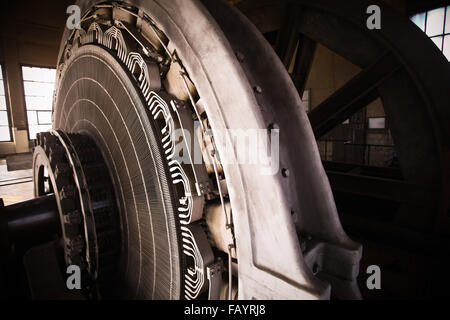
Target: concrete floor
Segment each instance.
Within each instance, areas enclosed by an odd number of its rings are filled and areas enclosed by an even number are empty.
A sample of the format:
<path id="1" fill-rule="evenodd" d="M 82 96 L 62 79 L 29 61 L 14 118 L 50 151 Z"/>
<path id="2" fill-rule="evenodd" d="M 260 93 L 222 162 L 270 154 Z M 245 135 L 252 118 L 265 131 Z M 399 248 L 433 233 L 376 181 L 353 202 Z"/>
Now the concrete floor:
<path id="1" fill-rule="evenodd" d="M 21 170 L 8 172 L 6 163 L 6 159 L 0 159 L 0 196 L 3 200 L 5 205 L 10 205 L 19 202 L 28 200 L 34 198 L 33 190 L 32 175 L 32 170 Z"/>

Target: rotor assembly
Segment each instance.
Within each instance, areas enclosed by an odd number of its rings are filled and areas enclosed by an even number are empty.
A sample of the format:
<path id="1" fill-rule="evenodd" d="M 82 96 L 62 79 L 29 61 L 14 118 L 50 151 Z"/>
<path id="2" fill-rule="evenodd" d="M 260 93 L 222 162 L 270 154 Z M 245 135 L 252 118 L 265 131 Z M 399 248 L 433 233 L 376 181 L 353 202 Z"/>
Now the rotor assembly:
<path id="1" fill-rule="evenodd" d="M 36 197 L 40 197 L 50 194 L 54 194 L 58 210 L 66 265 L 76 265 L 81 268 L 84 282 L 88 284 L 86 289 L 97 280 L 104 278 L 113 271 L 115 262 L 120 252 L 120 228 L 115 195 L 107 167 L 100 152 L 89 137 L 76 134 L 66 134 L 59 131 L 38 134 L 34 154 L 34 178 Z"/>

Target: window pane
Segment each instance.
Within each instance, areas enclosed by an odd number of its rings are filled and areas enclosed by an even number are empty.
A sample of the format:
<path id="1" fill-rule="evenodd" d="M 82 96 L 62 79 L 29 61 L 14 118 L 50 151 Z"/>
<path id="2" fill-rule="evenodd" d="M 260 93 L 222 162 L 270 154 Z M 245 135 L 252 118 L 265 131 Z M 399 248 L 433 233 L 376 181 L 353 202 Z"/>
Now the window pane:
<path id="1" fill-rule="evenodd" d="M 22 67 L 22 73 L 23 79 L 24 81 L 29 80 L 34 80 L 34 74 L 33 70 L 35 69 L 28 67 Z"/>
<path id="2" fill-rule="evenodd" d="M 39 75 L 38 81 L 53 83 L 55 82 L 56 73 L 55 70 L 49 69 L 43 69 L 39 72 L 38 76 Z"/>
<path id="3" fill-rule="evenodd" d="M 52 97 L 31 97 L 27 96 L 25 97 L 27 110 L 52 110 Z"/>
<path id="4" fill-rule="evenodd" d="M 10 141 L 11 139 L 10 135 L 10 131 L 9 127 L 5 126 L 1 127 L 0 128 L 0 141 Z"/>
<path id="5" fill-rule="evenodd" d="M 7 110 L 6 103 L 6 97 L 2 95 L 0 95 L 0 110 Z"/>
<path id="6" fill-rule="evenodd" d="M 410 19 L 423 31 L 425 30 L 425 19 L 426 13 L 423 13 L 415 15 Z"/>
<path id="7" fill-rule="evenodd" d="M 428 12 L 426 30 L 427 35 L 430 36 L 438 35 L 443 34 L 444 26 L 444 21 L 445 7 L 443 8 L 436 9 Z"/>
<path id="8" fill-rule="evenodd" d="M 48 131 L 51 127 L 51 122 L 54 86 L 56 74 L 56 70 L 50 68 L 28 67 L 22 67 L 23 78 L 24 82 L 25 101 L 29 128 L 29 139 L 35 139 L 38 132 Z"/>
<path id="9" fill-rule="evenodd" d="M 48 125 L 40 125 L 38 126 L 39 130 L 39 132 L 44 132 L 48 131 L 52 129 L 52 125 L 50 124 Z"/>
<path id="10" fill-rule="evenodd" d="M 0 126 L 8 126 L 9 124 L 7 111 L 0 111 Z"/>
<path id="11" fill-rule="evenodd" d="M 369 129 L 384 129 L 385 127 L 385 118 L 369 118 Z"/>
<path id="12" fill-rule="evenodd" d="M 5 87 L 5 82 L 3 79 L 3 68 L 0 64 L 0 120 L 0 141 L 11 141 L 11 134 L 9 128 L 9 117 L 6 106 Z"/>
<path id="13" fill-rule="evenodd" d="M 44 132 L 45 132 L 51 129 L 52 126 L 50 125 L 29 125 L 29 140 L 36 139 L 36 137 L 37 133 Z"/>
<path id="14" fill-rule="evenodd" d="M 56 74 L 56 70 L 54 69 L 43 68 L 31 67 L 22 67 L 23 76 L 23 80 L 26 81 L 47 82 L 53 83 L 55 82 Z"/>
<path id="15" fill-rule="evenodd" d="M 50 82 L 55 83 L 56 79 L 56 69 L 48 69 L 48 78 Z"/>
<path id="16" fill-rule="evenodd" d="M 434 37 L 430 39 L 436 44 L 436 45 L 439 49 L 440 50 L 442 51 L 442 45 L 443 37 L 441 36 L 437 37 Z"/>
<path id="17" fill-rule="evenodd" d="M 450 33 L 450 6 L 447 6 L 446 16 L 446 20 L 445 33 Z"/>
<path id="18" fill-rule="evenodd" d="M 37 116 L 37 112 L 35 111 L 28 111 L 27 114 L 28 124 L 31 125 L 37 125 L 38 123 Z"/>
<path id="19" fill-rule="evenodd" d="M 7 111 L 7 107 L 5 93 L 5 87 L 3 76 L 3 72 L 2 65 L 0 65 L 0 141 L 4 142 L 5 141 L 10 141 L 11 139 L 9 124 L 9 115 Z"/>
<path id="20" fill-rule="evenodd" d="M 25 95 L 32 96 L 52 96 L 53 94 L 54 84 L 52 83 L 35 82 L 31 82 L 25 81 L 24 83 Z"/>
<path id="21" fill-rule="evenodd" d="M 40 132 L 38 126 L 36 125 L 29 125 L 29 139 L 31 140 L 36 139 L 36 134 Z"/>
<path id="22" fill-rule="evenodd" d="M 446 37 L 445 35 L 444 46 L 443 52 L 447 59 L 450 61 L 450 35 L 447 35 Z"/>
<path id="23" fill-rule="evenodd" d="M 52 122 L 52 113 L 50 112 L 38 112 L 38 123 L 41 124 L 51 124 Z"/>

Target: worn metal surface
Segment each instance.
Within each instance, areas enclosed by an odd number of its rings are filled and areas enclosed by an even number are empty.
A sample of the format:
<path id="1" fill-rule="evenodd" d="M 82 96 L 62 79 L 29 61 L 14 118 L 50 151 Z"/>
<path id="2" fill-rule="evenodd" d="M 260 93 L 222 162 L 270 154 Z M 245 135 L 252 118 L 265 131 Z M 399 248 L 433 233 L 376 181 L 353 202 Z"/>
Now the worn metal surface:
<path id="1" fill-rule="evenodd" d="M 247 20 L 242 16 L 232 23 L 227 19 L 232 14 L 223 7 L 214 11 L 214 16 L 220 24 L 236 52 L 242 53 L 246 58 L 241 64 L 250 84 L 261 87 L 261 93 L 254 94 L 257 101 L 256 110 L 260 110 L 267 127 L 275 123 L 280 129 L 280 171 L 277 179 L 288 207 L 284 213 L 293 212 L 299 233 L 312 235 L 324 242 L 333 242 L 353 253 L 353 258 L 347 261 L 342 260 L 342 268 L 358 269 L 357 265 L 360 255 L 358 245 L 347 238 L 340 225 L 327 179 L 320 162 L 316 147 L 311 136 L 310 125 L 301 105 L 300 99 L 287 73 L 283 70 L 282 65 L 261 35 L 256 36 L 257 32 L 253 26 L 249 26 Z M 260 224 L 255 223 L 255 228 L 263 238 L 262 228 Z M 259 246 L 263 247 L 263 241 L 256 236 L 254 240 Z M 286 177 L 282 174 L 285 168 L 291 173 Z M 266 241 L 266 248 L 277 250 Z M 278 269 L 280 273 L 288 274 L 288 270 Z M 260 259 L 264 262 L 264 258 L 259 256 L 256 260 Z M 264 185 L 260 184 L 258 189 L 262 189 Z M 296 239 L 290 239 L 294 244 Z M 298 137 L 295 141 L 292 136 Z M 304 268 L 306 274 L 309 270 Z M 269 72 L 272 76 L 268 77 Z"/>

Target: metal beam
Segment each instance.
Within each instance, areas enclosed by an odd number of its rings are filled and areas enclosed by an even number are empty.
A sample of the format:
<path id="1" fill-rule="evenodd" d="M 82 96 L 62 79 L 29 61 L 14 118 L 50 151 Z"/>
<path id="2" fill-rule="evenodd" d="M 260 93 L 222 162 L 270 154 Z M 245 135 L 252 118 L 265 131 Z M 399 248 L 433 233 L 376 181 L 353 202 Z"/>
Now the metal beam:
<path id="1" fill-rule="evenodd" d="M 316 42 L 307 37 L 303 35 L 299 35 L 299 45 L 295 61 L 294 70 L 292 75 L 293 81 L 301 97 L 302 97 L 305 89 L 307 79 L 310 72 L 316 48 Z"/>
<path id="2" fill-rule="evenodd" d="M 285 18 L 283 19 L 283 23 L 280 30 L 278 34 L 276 43 L 275 50 L 283 63 L 288 69 L 290 65 L 299 39 L 299 25 L 301 10 L 300 5 L 288 4 L 286 8 Z"/>
<path id="3" fill-rule="evenodd" d="M 326 171 L 331 185 L 334 192 L 340 192 L 363 196 L 367 196 L 375 199 L 390 200 L 400 203 L 419 206 L 427 206 L 433 198 L 433 191 L 422 186 L 412 184 L 404 181 L 391 179 L 367 176 L 349 173 L 345 173 L 334 171 Z"/>
<path id="4" fill-rule="evenodd" d="M 400 65 L 396 59 L 392 54 L 387 53 L 370 66 L 357 75 L 318 106 L 310 112 L 309 117 L 316 138 L 319 138 L 347 119 L 356 112 L 373 101 L 379 96 L 377 88 L 381 84 L 393 74 L 400 69 Z"/>

